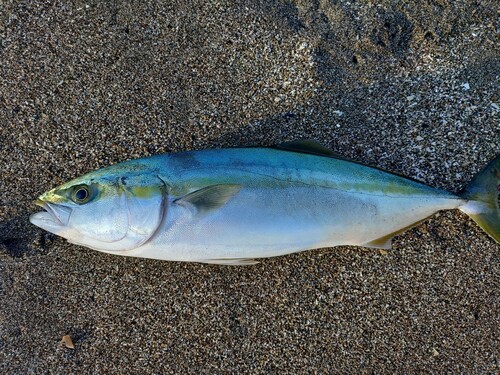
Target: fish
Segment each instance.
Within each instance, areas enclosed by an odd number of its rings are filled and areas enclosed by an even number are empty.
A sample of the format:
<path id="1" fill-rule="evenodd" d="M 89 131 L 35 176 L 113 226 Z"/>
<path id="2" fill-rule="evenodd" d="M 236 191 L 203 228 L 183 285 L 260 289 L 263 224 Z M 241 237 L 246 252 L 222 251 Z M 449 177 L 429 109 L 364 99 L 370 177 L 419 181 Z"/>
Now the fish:
<path id="1" fill-rule="evenodd" d="M 475 221 L 496 243 L 500 243 L 500 215 L 498 194 L 500 185 L 500 154 L 483 168 L 461 192 L 456 194 L 428 186 L 418 181 L 344 158 L 312 139 L 285 143 L 272 147 L 258 147 L 215 149 L 162 154 L 122 162 L 85 174 L 40 195 L 35 203 L 45 209 L 30 216 L 31 223 L 74 244 L 111 254 L 163 260 L 229 265 L 249 265 L 257 263 L 258 259 L 279 256 L 313 249 L 349 245 L 386 249 L 391 248 L 392 238 L 423 221 L 440 210 L 459 209 Z"/>

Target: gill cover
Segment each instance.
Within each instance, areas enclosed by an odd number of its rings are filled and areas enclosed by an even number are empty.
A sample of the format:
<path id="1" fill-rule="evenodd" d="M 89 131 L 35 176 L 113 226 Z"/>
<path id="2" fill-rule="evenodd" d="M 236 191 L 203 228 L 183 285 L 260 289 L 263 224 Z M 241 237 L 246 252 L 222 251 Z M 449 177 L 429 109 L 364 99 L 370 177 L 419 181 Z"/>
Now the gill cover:
<path id="1" fill-rule="evenodd" d="M 103 192 L 94 200 L 74 208 L 69 221 L 66 233 L 60 233 L 63 237 L 67 238 L 68 242 L 89 247 L 93 249 L 108 252 L 131 250 L 142 245 L 152 237 L 162 222 L 166 209 L 167 194 L 165 185 L 162 180 L 156 177 L 145 178 L 138 175 L 118 178 L 110 185 L 102 188 Z"/>

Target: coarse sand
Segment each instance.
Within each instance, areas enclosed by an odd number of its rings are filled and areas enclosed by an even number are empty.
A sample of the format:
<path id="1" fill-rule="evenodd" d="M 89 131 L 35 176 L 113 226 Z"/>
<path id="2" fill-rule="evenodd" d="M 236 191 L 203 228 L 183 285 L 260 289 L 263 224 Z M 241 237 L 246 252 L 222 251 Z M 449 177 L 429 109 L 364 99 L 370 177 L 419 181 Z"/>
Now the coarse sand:
<path id="1" fill-rule="evenodd" d="M 256 266 L 236 267 L 177 263 L 112 256 L 70 244 L 29 224 L 28 215 L 39 210 L 31 202 L 41 193 L 83 173 L 127 159 L 171 151 L 250 145 L 270 145 L 292 140 L 314 138 L 344 156 L 421 180 L 433 186 L 458 192 L 500 150 L 498 1 L 251 1 L 234 3 L 222 1 L 0 1 L 0 8 L 0 373 L 13 374 L 314 373 L 499 373 L 499 246 L 465 215 L 457 211 L 442 212 L 396 238 L 391 251 L 342 246 L 265 260 Z"/>

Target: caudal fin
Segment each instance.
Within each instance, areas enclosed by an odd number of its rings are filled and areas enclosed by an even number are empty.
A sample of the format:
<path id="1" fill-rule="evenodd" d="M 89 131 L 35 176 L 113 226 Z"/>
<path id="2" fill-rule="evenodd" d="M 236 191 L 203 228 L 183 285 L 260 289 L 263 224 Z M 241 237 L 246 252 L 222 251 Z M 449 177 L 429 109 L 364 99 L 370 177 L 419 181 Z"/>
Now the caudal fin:
<path id="1" fill-rule="evenodd" d="M 462 197 L 468 200 L 466 204 L 460 208 L 464 212 L 468 215 L 488 234 L 498 243 L 500 243 L 500 211 L 499 204 L 500 182 L 500 154 L 495 159 L 490 162 L 486 167 L 475 176 L 462 193 Z"/>

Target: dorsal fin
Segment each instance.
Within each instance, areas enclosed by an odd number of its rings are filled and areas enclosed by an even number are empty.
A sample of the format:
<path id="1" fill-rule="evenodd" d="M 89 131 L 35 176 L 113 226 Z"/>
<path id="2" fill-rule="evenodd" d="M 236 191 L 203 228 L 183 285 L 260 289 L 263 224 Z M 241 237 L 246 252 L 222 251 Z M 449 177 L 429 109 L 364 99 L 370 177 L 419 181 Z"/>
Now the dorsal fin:
<path id="1" fill-rule="evenodd" d="M 387 173 L 413 181 L 420 184 L 424 184 L 423 182 L 411 177 L 408 177 L 402 174 L 390 171 L 354 160 L 339 154 L 333 151 L 322 145 L 315 140 L 311 139 L 287 142 L 271 147 L 276 149 L 301 153 L 323 156 L 346 161 L 369 167 Z"/>
<path id="2" fill-rule="evenodd" d="M 274 148 L 302 153 L 312 154 L 316 155 L 337 158 L 337 159 L 350 160 L 345 157 L 329 149 L 321 144 L 317 141 L 312 139 L 306 139 L 308 140 L 303 140 L 288 142 L 283 143 L 276 146 Z"/>

